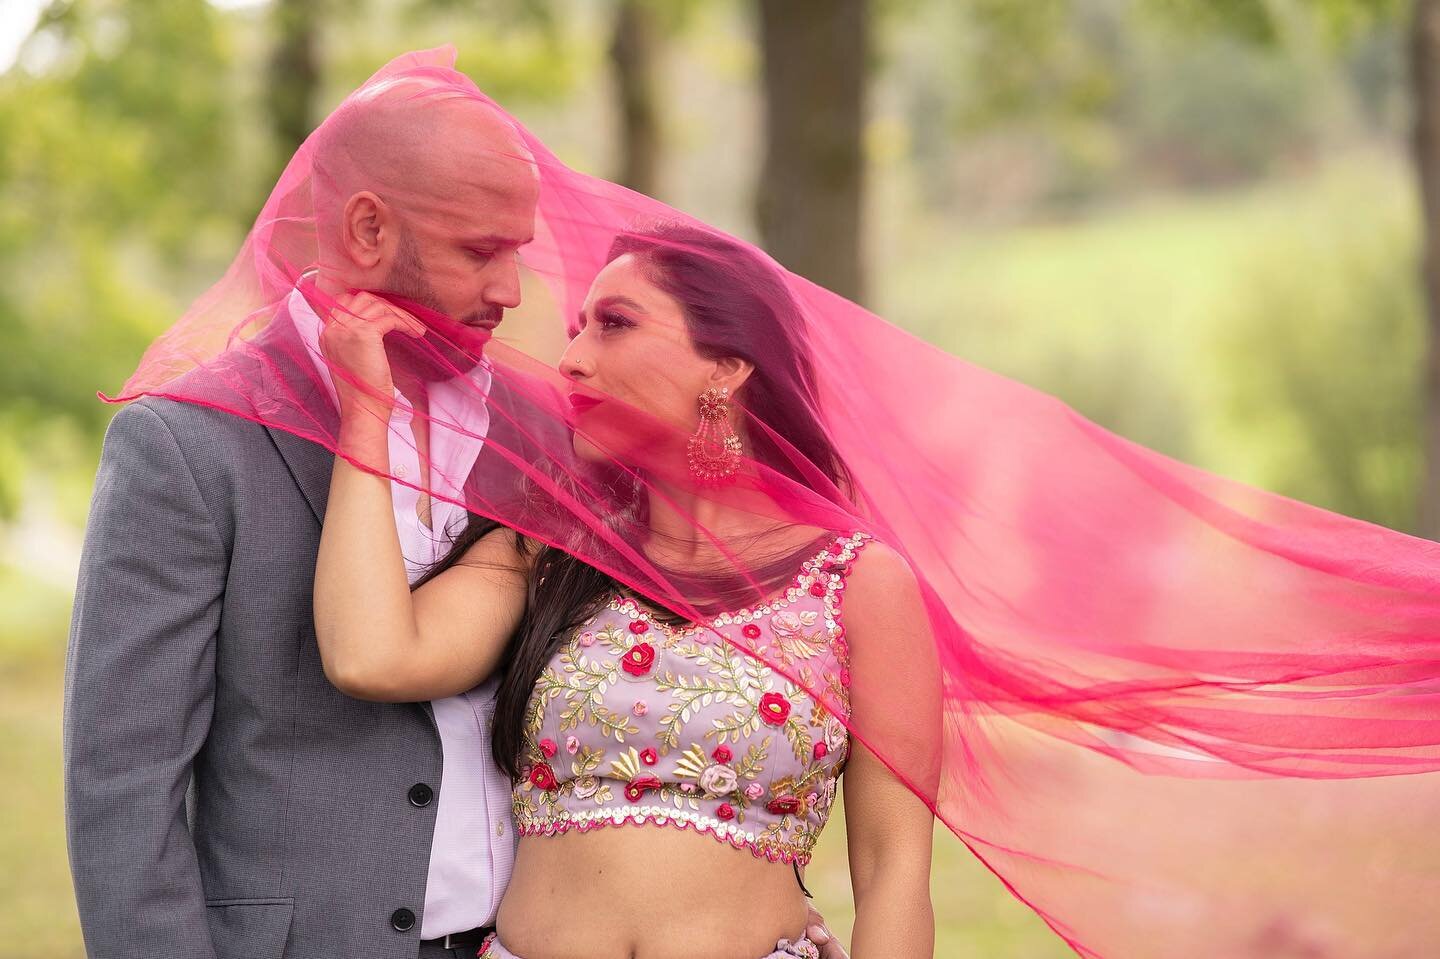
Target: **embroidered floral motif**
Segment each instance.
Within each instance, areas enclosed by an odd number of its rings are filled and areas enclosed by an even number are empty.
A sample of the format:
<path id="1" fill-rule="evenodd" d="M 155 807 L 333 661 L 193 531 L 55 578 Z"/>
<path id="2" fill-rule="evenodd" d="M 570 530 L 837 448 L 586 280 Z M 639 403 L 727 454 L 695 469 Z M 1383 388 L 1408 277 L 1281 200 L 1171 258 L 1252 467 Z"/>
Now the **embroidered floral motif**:
<path id="1" fill-rule="evenodd" d="M 525 715 L 525 776 L 511 795 L 521 835 L 551 834 L 606 825 L 665 825 L 696 830 L 770 861 L 805 863 L 834 803 L 836 780 L 848 759 L 849 653 L 839 612 L 848 568 L 869 536 L 858 533 L 840 538 L 802 565 L 788 587 L 764 603 L 677 628 L 654 618 L 633 597 L 616 595 L 560 647 L 537 681 Z M 563 742 L 565 770 L 551 765 L 559 750 Z M 637 684 L 648 694 L 635 698 Z"/>
<path id="2" fill-rule="evenodd" d="M 556 778 L 552 769 L 547 763 L 541 762 L 533 766 L 530 773 L 529 779 L 532 784 L 542 789 L 552 789 L 556 783 Z"/>
<path id="3" fill-rule="evenodd" d="M 635 676 L 643 676 L 648 673 L 655 659 L 655 648 L 648 643 L 640 642 L 631 647 L 626 653 L 622 660 L 622 668 L 628 673 Z"/>
<path id="4" fill-rule="evenodd" d="M 738 781 L 737 775 L 733 767 L 723 764 L 715 764 L 707 767 L 701 772 L 699 785 L 707 792 L 713 795 L 723 795 L 734 790 Z"/>
<path id="5" fill-rule="evenodd" d="M 760 705 L 761 717 L 764 721 L 773 725 L 781 725 L 790 713 L 790 703 L 782 694 L 770 692 L 762 695 Z"/>
<path id="6" fill-rule="evenodd" d="M 653 789 L 657 790 L 662 787 L 662 781 L 657 777 L 648 775 L 634 778 L 625 786 L 624 791 L 626 798 L 633 802 L 639 801 L 647 790 Z"/>

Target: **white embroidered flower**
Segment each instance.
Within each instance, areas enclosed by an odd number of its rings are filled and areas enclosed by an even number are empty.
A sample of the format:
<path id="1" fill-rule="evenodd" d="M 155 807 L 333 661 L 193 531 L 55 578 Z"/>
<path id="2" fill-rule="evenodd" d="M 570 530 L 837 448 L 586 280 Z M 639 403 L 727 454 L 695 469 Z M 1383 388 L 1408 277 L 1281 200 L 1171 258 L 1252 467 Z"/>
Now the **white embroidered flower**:
<path id="1" fill-rule="evenodd" d="M 577 778 L 574 782 L 574 794 L 577 799 L 586 799 L 592 796 L 597 790 L 599 786 L 599 782 L 598 778 L 592 775 L 585 775 Z"/>
<path id="2" fill-rule="evenodd" d="M 707 767 L 702 771 L 699 777 L 699 783 L 702 788 L 714 795 L 721 795 L 726 794 L 734 790 L 737 784 L 737 775 L 733 767 L 726 764 L 715 764 Z"/>
<path id="3" fill-rule="evenodd" d="M 819 782 L 814 799 L 814 808 L 818 811 L 824 811 L 830 807 L 834 799 L 836 791 L 836 780 L 832 778 L 824 778 Z"/>
<path id="4" fill-rule="evenodd" d="M 802 628 L 813 626 L 817 619 L 817 611 L 806 611 L 798 613 L 788 610 L 773 614 L 770 620 L 772 629 L 778 637 L 786 638 L 798 635 Z"/>

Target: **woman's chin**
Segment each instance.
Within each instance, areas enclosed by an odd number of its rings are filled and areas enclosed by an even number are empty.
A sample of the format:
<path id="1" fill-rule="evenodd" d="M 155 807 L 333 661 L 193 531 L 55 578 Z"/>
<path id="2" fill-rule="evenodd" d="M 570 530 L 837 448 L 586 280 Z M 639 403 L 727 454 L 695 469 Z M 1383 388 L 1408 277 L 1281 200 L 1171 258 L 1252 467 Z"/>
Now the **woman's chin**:
<path id="1" fill-rule="evenodd" d="M 584 462 L 593 463 L 600 463 L 609 462 L 611 458 L 598 449 L 590 440 L 580 433 L 572 431 L 572 448 L 578 459 Z"/>

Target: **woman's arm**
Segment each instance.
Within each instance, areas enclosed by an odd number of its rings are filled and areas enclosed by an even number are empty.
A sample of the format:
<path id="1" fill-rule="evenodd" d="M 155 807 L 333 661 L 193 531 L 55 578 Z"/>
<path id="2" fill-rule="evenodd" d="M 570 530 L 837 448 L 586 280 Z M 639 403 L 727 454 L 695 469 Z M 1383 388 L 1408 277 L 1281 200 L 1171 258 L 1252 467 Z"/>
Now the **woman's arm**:
<path id="1" fill-rule="evenodd" d="M 928 618 L 914 574 L 899 554 L 877 542 L 870 545 L 855 563 L 847 585 L 844 616 L 851 657 L 851 718 L 857 729 L 883 754 L 901 758 L 901 769 L 928 796 L 935 797 L 939 783 L 941 732 L 939 673 Z M 842 778 L 849 860 L 856 911 L 851 947 L 855 959 L 879 959 L 890 956 L 929 957 L 934 953 L 934 915 L 929 893 L 934 816 L 929 807 L 854 736 Z"/>
<path id="2" fill-rule="evenodd" d="M 334 378 L 341 405 L 340 449 L 382 475 L 362 469 L 343 457 L 336 456 L 315 573 L 314 612 L 317 637 L 326 675 L 341 691 L 358 698 L 380 701 L 418 701 L 458 694 L 479 684 L 494 670 L 524 610 L 529 562 L 513 531 L 501 527 L 477 541 L 455 565 L 411 592 L 393 513 L 388 457 L 389 417 L 394 391 L 381 338 L 392 329 L 413 335 L 424 331 L 417 321 L 385 302 L 363 294 L 345 298 L 326 324 L 321 349 L 336 367 Z"/>

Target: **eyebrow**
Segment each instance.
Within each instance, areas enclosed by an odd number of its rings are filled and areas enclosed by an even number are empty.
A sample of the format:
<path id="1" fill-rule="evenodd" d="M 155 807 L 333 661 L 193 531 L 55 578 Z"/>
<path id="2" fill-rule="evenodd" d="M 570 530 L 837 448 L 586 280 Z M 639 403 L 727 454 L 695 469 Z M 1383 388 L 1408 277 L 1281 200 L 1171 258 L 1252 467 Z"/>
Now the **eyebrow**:
<path id="1" fill-rule="evenodd" d="M 613 295 L 603 298 L 596 303 L 596 309 L 609 306 L 620 306 L 627 307 L 641 313 L 646 313 L 645 309 L 638 303 L 624 296 Z"/>
<path id="2" fill-rule="evenodd" d="M 505 236 L 493 234 L 479 237 L 473 237 L 463 240 L 468 245 L 505 246 L 522 246 L 534 241 L 533 234 L 522 239 L 515 239 Z"/>

